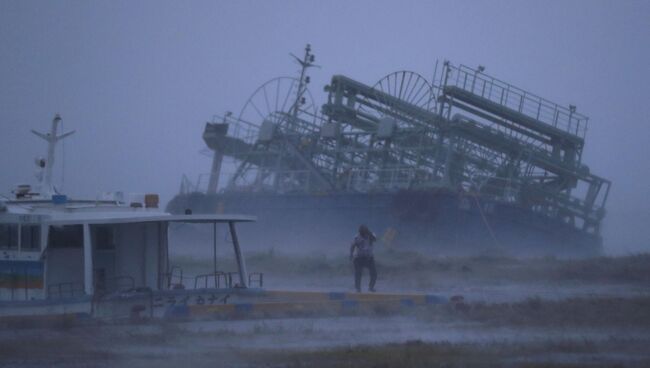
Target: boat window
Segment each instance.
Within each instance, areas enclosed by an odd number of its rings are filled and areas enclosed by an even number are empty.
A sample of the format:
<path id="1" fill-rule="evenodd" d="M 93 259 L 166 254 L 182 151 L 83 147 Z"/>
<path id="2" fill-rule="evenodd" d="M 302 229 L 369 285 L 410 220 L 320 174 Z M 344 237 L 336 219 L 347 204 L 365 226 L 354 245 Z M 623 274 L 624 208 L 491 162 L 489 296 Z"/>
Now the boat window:
<path id="1" fill-rule="evenodd" d="M 40 250 L 40 225 L 21 225 L 21 250 Z"/>
<path id="2" fill-rule="evenodd" d="M 100 226 L 95 229 L 95 242 L 97 250 L 114 250 L 115 248 L 113 233 L 113 228 L 108 226 Z"/>
<path id="3" fill-rule="evenodd" d="M 18 224 L 0 224 L 0 249 L 18 249 Z"/>
<path id="4" fill-rule="evenodd" d="M 48 236 L 48 243 L 50 248 L 83 248 L 83 225 L 69 225 L 67 226 L 51 226 Z"/>

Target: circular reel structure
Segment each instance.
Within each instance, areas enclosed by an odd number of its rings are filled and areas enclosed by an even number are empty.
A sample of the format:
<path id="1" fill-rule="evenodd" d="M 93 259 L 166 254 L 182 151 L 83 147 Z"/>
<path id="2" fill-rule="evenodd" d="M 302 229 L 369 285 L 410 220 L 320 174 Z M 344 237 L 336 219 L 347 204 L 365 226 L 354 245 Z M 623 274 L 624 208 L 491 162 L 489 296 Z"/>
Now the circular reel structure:
<path id="1" fill-rule="evenodd" d="M 379 80 L 373 87 L 375 89 L 391 96 L 399 99 L 409 104 L 423 109 L 429 111 L 434 107 L 435 101 L 432 86 L 424 77 L 417 73 L 409 71 L 397 71 L 386 76 Z"/>
<path id="2" fill-rule="evenodd" d="M 303 133 L 317 129 L 316 122 L 316 105 L 311 94 L 307 88 L 303 86 L 302 96 L 299 96 L 300 83 L 298 79 L 290 77 L 278 77 L 268 81 L 257 88 L 249 98 L 241 110 L 239 116 L 239 121 L 259 129 L 264 122 L 272 123 L 284 131 L 291 131 Z"/>
<path id="3" fill-rule="evenodd" d="M 369 116 L 377 119 L 388 116 L 399 120 L 399 126 L 405 126 L 412 125 L 408 122 L 413 118 L 409 116 L 409 109 L 414 106 L 425 110 L 430 111 L 435 107 L 435 100 L 432 86 L 424 77 L 417 73 L 409 71 L 399 71 L 387 75 L 378 81 L 372 88 L 377 92 L 374 96 L 365 98 L 359 102 L 358 110 L 360 114 Z"/>

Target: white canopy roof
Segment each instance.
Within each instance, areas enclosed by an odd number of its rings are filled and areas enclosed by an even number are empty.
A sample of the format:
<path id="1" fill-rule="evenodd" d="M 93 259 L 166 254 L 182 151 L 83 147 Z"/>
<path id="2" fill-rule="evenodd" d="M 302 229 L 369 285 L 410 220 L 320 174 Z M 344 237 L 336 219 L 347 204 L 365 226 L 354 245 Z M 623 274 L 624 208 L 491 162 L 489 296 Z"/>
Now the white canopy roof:
<path id="1" fill-rule="evenodd" d="M 48 219 L 44 221 L 45 224 L 59 226 L 65 225 L 86 224 L 109 224 L 132 223 L 161 222 L 207 223 L 220 222 L 249 222 L 256 221 L 256 217 L 244 215 L 222 214 L 177 215 L 171 215 L 162 213 L 148 215 L 140 213 L 136 215 L 135 213 L 117 213 L 113 214 L 101 213 L 92 214 L 84 213 L 83 216 L 72 216 L 65 218 L 60 216 L 55 219 Z"/>

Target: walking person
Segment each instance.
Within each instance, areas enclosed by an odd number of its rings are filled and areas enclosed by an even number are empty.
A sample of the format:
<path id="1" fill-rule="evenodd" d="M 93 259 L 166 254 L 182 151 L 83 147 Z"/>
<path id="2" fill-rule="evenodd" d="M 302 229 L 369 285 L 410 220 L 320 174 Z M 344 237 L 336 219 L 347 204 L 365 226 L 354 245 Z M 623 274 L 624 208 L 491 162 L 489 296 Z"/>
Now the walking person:
<path id="1" fill-rule="evenodd" d="M 377 276 L 376 268 L 374 260 L 373 248 L 373 244 L 376 240 L 376 236 L 370 231 L 366 225 L 361 225 L 359 228 L 359 232 L 352 243 L 350 249 L 350 259 L 353 261 L 354 267 L 355 287 L 357 292 L 361 292 L 361 281 L 363 270 L 364 268 L 368 268 L 370 276 L 369 289 L 370 292 L 375 292 L 374 286 L 376 282 Z"/>

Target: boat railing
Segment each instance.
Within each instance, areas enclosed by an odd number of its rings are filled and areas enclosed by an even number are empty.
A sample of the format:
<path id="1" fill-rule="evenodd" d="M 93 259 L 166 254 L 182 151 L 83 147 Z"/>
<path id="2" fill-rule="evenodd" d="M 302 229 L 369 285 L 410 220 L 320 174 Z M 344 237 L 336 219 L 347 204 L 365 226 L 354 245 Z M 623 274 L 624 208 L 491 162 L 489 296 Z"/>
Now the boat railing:
<path id="1" fill-rule="evenodd" d="M 226 288 L 239 287 L 232 281 L 239 276 L 239 272 L 235 271 L 225 272 L 221 271 L 217 271 L 212 273 L 202 274 L 195 276 L 194 289 L 207 289 L 212 287 L 217 288 Z M 257 284 L 259 288 L 263 287 L 264 279 L 264 274 L 259 272 L 253 272 L 248 274 L 248 285 Z"/>
<path id="2" fill-rule="evenodd" d="M 55 299 L 72 298 L 84 295 L 84 288 L 81 283 L 73 282 L 62 282 L 48 285 L 47 290 L 47 299 Z"/>
<path id="3" fill-rule="evenodd" d="M 151 318 L 154 316 L 154 291 L 149 287 L 141 286 L 121 290 L 111 293 L 95 293 L 91 302 L 91 312 L 94 317 L 98 317 L 111 316 L 119 318 L 128 318 L 135 319 L 144 317 Z M 131 277 L 126 276 L 117 278 L 121 280 L 127 280 Z"/>
<path id="4" fill-rule="evenodd" d="M 183 269 L 177 266 L 172 266 L 167 273 L 163 273 L 161 277 L 164 277 L 163 285 L 166 284 L 168 289 L 183 288 L 183 280 L 184 278 L 183 273 Z"/>
<path id="5" fill-rule="evenodd" d="M 228 288 L 232 287 L 232 276 L 233 272 L 227 272 L 217 271 L 215 272 L 206 274 L 202 274 L 195 276 L 194 289 L 202 288 L 206 289 L 210 287 L 221 288 L 221 280 L 223 280 L 223 285 Z M 212 283 L 209 282 L 212 280 Z"/>
<path id="6" fill-rule="evenodd" d="M 396 168 L 374 169 L 376 168 L 369 169 L 361 168 L 349 170 L 346 174 L 345 182 L 345 188 L 349 190 L 364 192 L 378 189 L 385 190 L 411 189 L 416 183 L 421 186 L 432 187 L 440 184 L 440 179 L 433 174 L 433 172 L 411 167 L 394 167 Z"/>
<path id="7" fill-rule="evenodd" d="M 253 272 L 248 274 L 248 284 L 250 288 L 254 284 L 252 283 L 257 283 L 258 287 L 261 288 L 263 287 L 263 278 L 264 274 L 259 272 Z"/>
<path id="8" fill-rule="evenodd" d="M 449 76 L 446 82 L 446 86 L 453 86 L 490 101 L 503 107 L 520 113 L 534 119 L 541 124 L 546 124 L 575 135 L 584 138 L 586 134 L 588 118 L 576 112 L 574 107 L 565 107 L 545 99 L 513 85 L 484 74 L 481 69 L 474 69 L 464 65 L 456 66 L 448 64 Z"/>
<path id="9" fill-rule="evenodd" d="M 135 289 L 135 282 L 133 277 L 129 276 L 116 276 L 114 277 L 108 278 L 100 282 L 98 281 L 95 285 L 95 289 L 97 293 L 108 294 L 116 292 L 121 292 Z"/>

